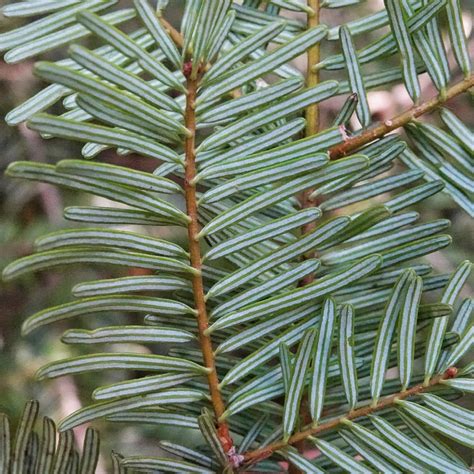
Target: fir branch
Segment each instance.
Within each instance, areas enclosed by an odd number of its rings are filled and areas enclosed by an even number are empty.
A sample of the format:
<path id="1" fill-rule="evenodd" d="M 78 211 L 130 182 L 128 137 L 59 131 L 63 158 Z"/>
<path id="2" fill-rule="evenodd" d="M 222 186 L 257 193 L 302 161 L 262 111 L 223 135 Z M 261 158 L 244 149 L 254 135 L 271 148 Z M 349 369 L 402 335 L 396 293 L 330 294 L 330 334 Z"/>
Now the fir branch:
<path id="1" fill-rule="evenodd" d="M 319 63 L 320 57 L 320 44 L 318 43 L 307 50 L 306 84 L 308 88 L 316 86 L 319 82 L 319 70 L 315 69 L 313 66 Z M 315 103 L 308 106 L 305 111 L 306 124 L 305 135 L 307 137 L 314 135 L 319 131 L 320 122 L 319 117 L 319 105 Z M 307 19 L 307 27 L 312 28 L 318 26 L 320 21 L 320 4 L 319 0 L 308 0 L 308 5 L 311 10 L 308 14 Z M 315 200 L 310 198 L 312 190 L 307 190 L 302 193 L 301 200 L 301 208 L 304 209 L 317 206 Z M 306 400 L 301 404 L 300 411 L 300 416 L 303 421 L 307 423 L 310 421 Z M 314 273 L 309 273 L 300 280 L 300 286 L 305 286 L 313 282 L 315 278 Z M 303 235 L 315 229 L 316 223 L 313 221 L 304 225 L 301 230 Z M 303 472 L 294 465 L 290 463 L 290 474 L 297 474 Z M 305 446 L 304 439 L 295 446 L 300 452 L 304 452 Z M 310 255 L 305 257 L 314 258 L 314 252 Z"/>
<path id="2" fill-rule="evenodd" d="M 216 420 L 220 419 L 225 410 L 225 406 L 219 388 L 219 382 L 215 362 L 211 337 L 206 332 L 208 325 L 208 317 L 205 299 L 204 285 L 201 271 L 202 259 L 198 235 L 200 231 L 200 226 L 198 220 L 198 211 L 195 180 L 196 172 L 196 157 L 195 142 L 196 124 L 195 103 L 198 87 L 198 79 L 191 76 L 191 68 L 189 63 L 184 64 L 184 73 L 187 77 L 187 91 L 185 117 L 185 125 L 191 134 L 185 139 L 185 179 L 184 184 L 186 207 L 187 214 L 190 219 L 188 226 L 188 236 L 190 259 L 191 266 L 197 270 L 192 279 L 194 301 L 197 312 L 197 321 L 200 347 L 202 352 L 204 364 L 208 371 L 207 377 L 211 400 Z M 232 448 L 233 444 L 226 421 L 220 420 L 217 425 L 221 442 L 226 453 Z"/>
<path id="3" fill-rule="evenodd" d="M 352 411 L 341 416 L 315 426 L 307 426 L 300 431 L 292 435 L 287 441 L 281 440 L 264 447 L 244 453 L 244 459 L 249 465 L 260 461 L 272 455 L 274 452 L 284 448 L 289 445 L 294 445 L 299 442 L 307 439 L 311 436 L 315 436 L 336 428 L 343 424 L 348 420 L 354 420 L 360 418 L 366 417 L 374 413 L 393 406 L 397 403 L 398 400 L 403 400 L 426 392 L 444 380 L 450 379 L 455 377 L 457 373 L 456 367 L 451 367 L 443 373 L 431 378 L 430 382 L 418 384 L 402 392 L 399 392 L 381 399 L 374 405 L 367 405 Z"/>
<path id="4" fill-rule="evenodd" d="M 315 87 L 319 82 L 319 71 L 313 67 L 320 62 L 320 44 L 318 43 L 307 50 L 307 68 L 306 77 L 307 87 Z M 319 105 L 317 103 L 309 105 L 305 111 L 306 125 L 305 136 L 308 137 L 316 134 L 319 130 Z M 308 5 L 312 10 L 308 14 L 307 27 L 312 28 L 318 26 L 320 21 L 320 4 L 319 0 L 309 0 Z M 301 208 L 316 207 L 316 202 L 310 197 L 312 190 L 308 190 L 302 193 L 301 202 Z M 302 227 L 303 234 L 307 233 L 315 228 L 315 223 L 311 222 Z M 309 274 L 302 279 L 301 283 L 304 285 L 311 283 L 314 279 L 314 274 Z"/>
<path id="5" fill-rule="evenodd" d="M 342 143 L 334 146 L 329 150 L 330 158 L 334 160 L 344 157 L 353 151 L 377 139 L 382 137 L 388 133 L 404 126 L 411 121 L 427 113 L 431 112 L 442 105 L 449 100 L 466 91 L 474 86 L 474 75 L 471 76 L 457 83 L 448 89 L 445 94 L 434 97 L 427 101 L 415 106 L 392 118 L 372 128 L 365 131 L 359 135 L 347 139 Z"/>

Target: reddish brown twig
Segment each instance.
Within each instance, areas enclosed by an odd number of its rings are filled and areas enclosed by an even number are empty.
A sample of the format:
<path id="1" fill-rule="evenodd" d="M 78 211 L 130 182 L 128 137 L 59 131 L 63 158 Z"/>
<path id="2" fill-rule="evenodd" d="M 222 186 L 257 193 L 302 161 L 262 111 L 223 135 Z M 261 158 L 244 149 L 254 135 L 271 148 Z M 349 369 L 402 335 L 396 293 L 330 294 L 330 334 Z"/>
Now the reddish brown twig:
<path id="1" fill-rule="evenodd" d="M 201 272 L 201 251 L 199 241 L 197 237 L 200 231 L 200 226 L 198 220 L 198 211 L 196 191 L 194 180 L 197 173 L 196 168 L 195 136 L 196 128 L 195 105 L 198 86 L 198 79 L 193 78 L 187 73 L 187 94 L 185 116 L 185 126 L 191 132 L 185 142 L 185 175 L 184 188 L 187 214 L 190 219 L 188 226 L 188 235 L 190 259 L 191 266 L 197 271 L 192 278 L 194 301 L 197 312 L 197 320 L 199 340 L 205 366 L 208 370 L 207 379 L 213 408 L 216 420 L 219 420 L 225 409 L 224 403 L 219 388 L 219 382 L 216 369 L 213 349 L 210 335 L 204 334 L 208 326 L 208 319 L 203 280 Z M 225 421 L 218 421 L 218 432 L 225 452 L 229 452 L 233 446 L 233 442 L 229 432 L 228 426 Z"/>
<path id="2" fill-rule="evenodd" d="M 245 453 L 244 458 L 247 463 L 252 464 L 270 456 L 276 451 L 284 448 L 289 445 L 294 445 L 300 441 L 338 427 L 345 420 L 352 420 L 364 417 L 376 412 L 394 405 L 397 400 L 402 400 L 425 392 L 442 381 L 448 379 L 455 377 L 457 372 L 456 368 L 452 367 L 442 374 L 435 376 L 426 384 L 418 384 L 405 391 L 397 393 L 382 399 L 375 405 L 368 405 L 352 411 L 346 414 L 315 426 L 308 426 L 301 431 L 294 434 L 286 442 L 281 440 L 264 447 Z"/>

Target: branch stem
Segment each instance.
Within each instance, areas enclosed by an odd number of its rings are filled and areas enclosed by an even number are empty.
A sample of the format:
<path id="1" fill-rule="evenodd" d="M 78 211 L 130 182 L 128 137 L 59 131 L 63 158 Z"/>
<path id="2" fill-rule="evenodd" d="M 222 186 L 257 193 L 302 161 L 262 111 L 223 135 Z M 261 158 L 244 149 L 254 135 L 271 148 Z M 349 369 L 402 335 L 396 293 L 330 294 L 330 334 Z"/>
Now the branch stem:
<path id="1" fill-rule="evenodd" d="M 196 164 L 195 136 L 196 130 L 196 123 L 195 104 L 198 86 L 198 79 L 187 77 L 187 94 L 185 114 L 185 126 L 191 132 L 185 141 L 185 173 L 184 188 L 187 214 L 190 219 L 188 226 L 188 236 L 190 260 L 191 266 L 198 271 L 192 277 L 194 301 L 197 312 L 197 320 L 199 340 L 205 366 L 208 370 L 207 378 L 213 410 L 218 424 L 218 430 L 221 442 L 226 453 L 234 446 L 229 431 L 226 421 L 219 421 L 225 410 L 225 405 L 219 389 L 219 381 L 216 369 L 212 343 L 210 335 L 205 335 L 208 327 L 208 318 L 202 274 L 202 262 L 200 244 L 197 237 L 200 231 L 200 226 L 198 220 L 198 211 L 196 189 L 193 183 L 197 173 Z"/>
<path id="2" fill-rule="evenodd" d="M 317 43 L 307 50 L 306 85 L 308 88 L 316 86 L 319 82 L 319 70 L 313 67 L 320 62 L 320 45 Z M 305 133 L 305 138 L 318 133 L 320 127 L 319 110 L 319 103 L 309 104 L 305 111 L 306 124 Z M 320 22 L 320 0 L 308 0 L 307 4 L 311 9 L 311 13 L 308 13 L 307 20 L 307 28 L 309 29 L 318 26 Z M 317 203 L 311 198 L 311 194 L 312 190 L 307 190 L 302 193 L 300 200 L 301 209 L 315 207 Z M 301 423 L 307 423 L 311 420 L 306 397 L 302 402 L 300 408 L 300 415 Z M 310 273 L 302 278 L 299 282 L 299 286 L 305 286 L 313 282 L 315 278 L 314 273 Z M 302 226 L 301 233 L 304 235 L 316 228 L 316 223 L 313 221 Z M 289 474 L 300 474 L 303 472 L 299 468 L 290 463 Z M 302 440 L 295 445 L 299 452 L 304 452 L 305 448 L 305 440 Z M 315 254 L 313 253 L 303 256 L 304 259 L 310 258 L 314 258 Z"/>
<path id="3" fill-rule="evenodd" d="M 245 453 L 244 458 L 248 464 L 258 462 L 270 456 L 276 451 L 297 443 L 308 438 L 308 437 L 317 435 L 338 427 L 346 420 L 352 420 L 364 417 L 376 412 L 392 406 L 399 400 L 406 399 L 420 394 L 427 391 L 434 386 L 439 384 L 442 380 L 451 379 L 456 372 L 455 368 L 450 368 L 445 372 L 430 379 L 428 384 L 420 383 L 407 390 L 389 396 L 382 399 L 375 405 L 367 405 L 341 416 L 315 426 L 309 425 L 301 431 L 294 434 L 286 442 L 281 440 L 267 446 Z"/>
<path id="4" fill-rule="evenodd" d="M 306 87 L 315 87 L 319 82 L 319 71 L 312 67 L 320 62 L 320 45 L 317 43 L 307 50 Z M 308 137 L 317 133 L 320 127 L 319 106 L 316 102 L 307 107 L 305 113 L 306 123 L 305 136 Z M 307 27 L 312 28 L 318 26 L 320 22 L 320 0 L 308 0 L 308 5 L 313 12 L 307 16 Z M 317 203 L 310 198 L 312 189 L 302 192 L 301 201 L 301 208 L 306 208 L 315 207 Z M 316 223 L 312 222 L 303 226 L 302 233 L 305 234 L 315 228 Z M 314 275 L 309 274 L 300 282 L 304 285 L 311 283 L 314 279 Z"/>
<path id="5" fill-rule="evenodd" d="M 383 136 L 392 131 L 402 127 L 411 121 L 419 117 L 436 109 L 450 99 L 468 90 L 474 86 L 474 75 L 471 76 L 457 83 L 448 89 L 444 95 L 434 97 L 427 101 L 415 106 L 388 120 L 374 127 L 363 132 L 359 135 L 349 138 L 340 144 L 332 147 L 329 151 L 330 158 L 334 160 L 345 156 L 351 152 Z"/>

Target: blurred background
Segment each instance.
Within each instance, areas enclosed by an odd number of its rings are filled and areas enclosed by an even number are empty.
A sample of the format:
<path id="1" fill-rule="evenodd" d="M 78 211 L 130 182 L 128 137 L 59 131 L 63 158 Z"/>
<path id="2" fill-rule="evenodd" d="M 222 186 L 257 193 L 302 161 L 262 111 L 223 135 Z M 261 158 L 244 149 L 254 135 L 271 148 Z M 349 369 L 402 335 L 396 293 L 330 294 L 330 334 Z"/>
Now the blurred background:
<path id="1" fill-rule="evenodd" d="M 79 281 L 124 276 L 124 269 L 116 268 L 76 266 L 69 268 L 34 274 L 9 284 L 0 284 L 0 410 L 17 419 L 26 400 L 34 398 L 41 400 L 42 412 L 57 420 L 90 401 L 90 394 L 94 388 L 105 383 L 103 373 L 93 377 L 64 378 L 40 384 L 34 380 L 34 374 L 40 366 L 54 359 L 76 355 L 76 349 L 63 345 L 59 339 L 64 327 L 51 326 L 26 338 L 20 336 L 20 326 L 27 316 L 46 307 L 70 301 L 70 288 Z M 15 65 L 9 65 L 0 60 L 0 213 L 0 269 L 16 258 L 27 255 L 32 251 L 35 238 L 42 234 L 76 224 L 63 220 L 63 208 L 69 205 L 104 205 L 97 198 L 70 192 L 59 191 L 51 186 L 10 180 L 3 176 L 3 171 L 11 161 L 26 160 L 55 163 L 61 159 L 80 157 L 80 145 L 60 140 L 43 140 L 24 126 L 10 128 L 3 121 L 5 114 L 37 91 L 43 84 L 33 75 L 33 61 Z M 452 223 L 453 244 L 441 254 L 437 253 L 427 258 L 437 273 L 451 272 L 460 261 L 473 254 L 472 221 L 466 213 L 458 208 L 449 197 L 439 193 L 416 208 L 425 221 L 447 217 Z M 133 453 L 138 444 L 141 452 L 154 449 L 151 441 L 157 437 L 156 428 L 141 428 L 99 423 L 104 442 L 119 451 Z M 411 106 L 410 100 L 401 84 L 384 90 L 371 91 L 368 97 L 374 121 L 388 119 L 399 111 Z M 340 24 L 384 8 L 382 0 L 369 0 L 348 8 L 323 12 L 322 21 L 330 25 Z M 472 102 L 464 95 L 449 103 L 449 108 L 471 126 L 474 122 Z M 101 157 L 107 162 L 134 166 L 151 171 L 151 162 L 136 156 L 118 157 L 108 151 Z M 322 105 L 322 126 L 331 124 L 344 100 L 337 98 Z M 471 37 L 471 50 L 474 44 L 471 33 L 474 1 L 463 1 L 465 30 Z M 182 1 L 172 0 L 166 11 L 166 17 L 177 26 L 182 9 Z M 183 242 L 185 236 L 172 229 L 144 230 L 173 240 Z M 430 97 L 436 93 L 424 73 L 420 78 L 424 97 Z M 0 17 L 0 32 L 22 23 L 18 20 L 10 20 Z M 379 36 L 381 29 L 370 35 L 355 38 L 359 47 Z M 335 41 L 323 47 L 323 56 L 340 47 Z M 113 322 L 134 320 L 129 314 L 113 315 Z M 47 56 L 49 60 L 61 58 L 65 51 L 54 51 Z M 384 66 L 397 65 L 397 60 L 391 57 Z M 302 58 L 295 66 L 303 69 L 305 65 Z M 120 378 L 120 374 L 113 374 L 108 382 Z M 92 39 L 84 43 L 89 47 L 95 46 Z M 0 0 L 0 7 L 10 2 Z M 435 115 L 423 120 L 437 120 Z M 76 436 L 83 436 L 80 428 Z"/>

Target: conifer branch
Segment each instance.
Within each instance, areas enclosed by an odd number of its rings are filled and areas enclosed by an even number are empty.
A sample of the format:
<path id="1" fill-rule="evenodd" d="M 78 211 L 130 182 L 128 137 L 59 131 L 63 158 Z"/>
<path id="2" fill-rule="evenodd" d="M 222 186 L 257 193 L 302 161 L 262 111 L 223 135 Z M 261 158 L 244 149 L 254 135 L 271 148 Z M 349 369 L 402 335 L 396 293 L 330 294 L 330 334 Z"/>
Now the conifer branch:
<path id="1" fill-rule="evenodd" d="M 204 364 L 208 371 L 207 377 L 212 406 L 216 420 L 220 419 L 225 410 L 225 406 L 219 388 L 219 382 L 215 362 L 211 336 L 205 333 L 208 327 L 208 317 L 205 299 L 204 285 L 201 271 L 202 263 L 200 244 L 198 238 L 200 227 L 198 220 L 198 212 L 196 190 L 194 179 L 197 173 L 196 168 L 196 157 L 195 142 L 196 124 L 195 103 L 198 87 L 198 79 L 191 77 L 189 63 L 185 63 L 184 72 L 187 77 L 187 93 L 185 115 L 185 125 L 190 133 L 185 142 L 185 175 L 184 186 L 187 216 L 191 219 L 188 225 L 188 236 L 190 260 L 191 265 L 197 272 L 193 275 L 192 282 L 194 301 L 197 312 L 197 321 L 200 347 L 202 352 Z M 226 421 L 222 420 L 218 422 L 218 430 L 221 442 L 226 453 L 232 448 L 233 444 Z"/>
<path id="2" fill-rule="evenodd" d="M 376 405 L 367 405 L 352 411 L 341 416 L 315 426 L 308 425 L 302 430 L 292 435 L 287 441 L 281 440 L 264 447 L 248 452 L 244 454 L 244 459 L 249 465 L 260 461 L 270 456 L 275 452 L 288 446 L 293 445 L 312 436 L 321 434 L 338 427 L 348 420 L 354 420 L 359 418 L 366 417 L 374 413 L 395 405 L 398 400 L 403 400 L 420 394 L 428 391 L 443 380 L 454 378 L 457 373 L 457 368 L 451 367 L 441 374 L 434 377 L 427 383 L 420 383 L 404 391 L 391 395 L 379 400 Z"/>
<path id="3" fill-rule="evenodd" d="M 377 139 L 382 137 L 388 133 L 404 126 L 411 121 L 421 116 L 434 110 L 452 98 L 468 90 L 474 86 L 474 75 L 473 75 L 457 83 L 448 89 L 445 94 L 434 97 L 427 101 L 415 106 L 392 118 L 376 126 L 361 133 L 361 134 L 347 139 L 343 142 L 330 148 L 329 153 L 331 159 L 335 160 L 343 157 L 355 150 Z"/>
<path id="4" fill-rule="evenodd" d="M 307 62 L 306 83 L 307 87 L 315 87 L 319 82 L 319 71 L 312 67 L 320 62 L 320 44 L 317 43 L 307 51 Z M 315 134 L 319 131 L 320 122 L 319 117 L 319 105 L 315 103 L 307 107 L 305 112 L 306 124 L 305 136 L 308 137 Z M 308 5 L 312 11 L 308 13 L 307 26 L 309 28 L 317 27 L 320 21 L 320 9 L 319 0 L 309 0 Z M 301 199 L 301 208 L 315 207 L 316 202 L 310 197 L 312 190 L 308 190 L 303 192 Z M 302 232 L 304 234 L 314 229 L 316 223 L 312 222 L 303 226 Z M 314 279 L 314 274 L 309 274 L 303 278 L 301 283 L 304 285 L 311 283 Z"/>
<path id="5" fill-rule="evenodd" d="M 316 86 L 319 82 L 319 70 L 315 69 L 313 66 L 319 63 L 320 57 L 320 44 L 317 43 L 307 51 L 306 84 L 308 88 Z M 314 135 L 319 131 L 320 122 L 319 117 L 319 105 L 315 103 L 308 106 L 305 111 L 306 124 L 305 135 L 307 137 Z M 312 28 L 318 26 L 320 21 L 320 4 L 319 0 L 308 0 L 308 5 L 311 9 L 307 17 L 307 27 Z M 316 202 L 310 197 L 312 190 L 307 190 L 302 193 L 301 200 L 301 208 L 305 208 L 316 207 Z M 300 409 L 300 415 L 302 422 L 308 423 L 310 420 L 306 398 L 302 403 Z M 300 280 L 300 286 L 305 286 L 313 282 L 315 278 L 314 273 L 310 273 Z M 317 227 L 314 221 L 304 225 L 301 230 L 303 235 Z M 303 472 L 295 466 L 290 463 L 290 474 L 298 474 Z M 305 446 L 304 439 L 296 445 L 300 452 L 304 452 Z M 314 253 L 308 257 L 314 257 Z"/>

